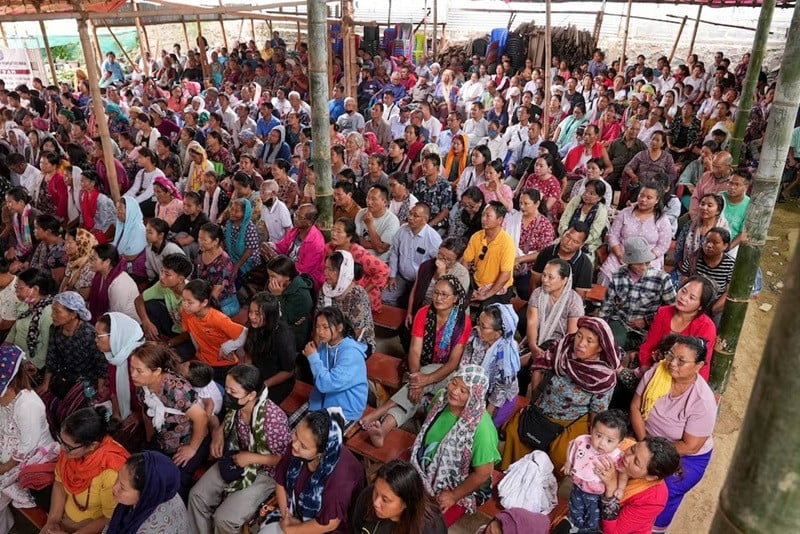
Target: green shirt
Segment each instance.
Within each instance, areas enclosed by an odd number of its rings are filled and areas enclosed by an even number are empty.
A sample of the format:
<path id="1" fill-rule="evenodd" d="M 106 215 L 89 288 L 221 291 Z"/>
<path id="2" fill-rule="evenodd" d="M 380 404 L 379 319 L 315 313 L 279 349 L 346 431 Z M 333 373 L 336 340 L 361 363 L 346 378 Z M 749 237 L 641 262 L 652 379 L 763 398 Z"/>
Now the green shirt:
<path id="1" fill-rule="evenodd" d="M 730 204 L 727 191 L 721 193 L 725 201 L 724 215 L 729 225 L 731 235 L 731 239 L 735 239 L 741 232 L 743 227 L 748 207 L 751 199 L 746 194 L 744 197 L 738 204 Z"/>
<path id="2" fill-rule="evenodd" d="M 472 467 L 478 467 L 490 463 L 497 463 L 501 459 L 498 449 L 498 434 L 491 417 L 485 410 L 475 431 L 471 463 Z M 444 410 L 429 428 L 424 440 L 425 450 L 425 462 L 430 462 L 438 448 L 440 442 L 456 423 L 458 419 L 447 406 Z"/>
<path id="3" fill-rule="evenodd" d="M 184 332 L 181 315 L 182 297 L 171 290 L 164 287 L 159 282 L 144 291 L 142 295 L 144 301 L 155 300 L 163 300 L 173 323 L 172 331 L 176 334 L 181 334 Z"/>
<path id="4" fill-rule="evenodd" d="M 47 305 L 41 313 L 39 320 L 39 340 L 35 351 L 31 353 L 28 343 L 27 338 L 32 319 L 32 315 L 22 318 L 17 319 L 14 325 L 9 332 L 5 341 L 18 346 L 25 352 L 29 360 L 33 362 L 37 369 L 44 369 L 49 343 L 50 335 L 50 328 L 52 324 L 52 305 Z M 17 315 L 18 317 L 28 310 L 29 306 L 22 301 L 17 307 Z"/>

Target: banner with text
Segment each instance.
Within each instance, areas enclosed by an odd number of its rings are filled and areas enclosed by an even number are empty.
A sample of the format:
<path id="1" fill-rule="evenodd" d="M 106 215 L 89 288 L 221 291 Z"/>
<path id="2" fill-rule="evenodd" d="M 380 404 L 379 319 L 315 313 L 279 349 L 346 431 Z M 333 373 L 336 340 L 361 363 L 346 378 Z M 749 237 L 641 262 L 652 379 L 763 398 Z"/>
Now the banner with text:
<path id="1" fill-rule="evenodd" d="M 7 88 L 13 88 L 21 84 L 30 84 L 33 76 L 30 60 L 26 50 L 21 48 L 0 48 L 0 77 L 5 83 Z"/>

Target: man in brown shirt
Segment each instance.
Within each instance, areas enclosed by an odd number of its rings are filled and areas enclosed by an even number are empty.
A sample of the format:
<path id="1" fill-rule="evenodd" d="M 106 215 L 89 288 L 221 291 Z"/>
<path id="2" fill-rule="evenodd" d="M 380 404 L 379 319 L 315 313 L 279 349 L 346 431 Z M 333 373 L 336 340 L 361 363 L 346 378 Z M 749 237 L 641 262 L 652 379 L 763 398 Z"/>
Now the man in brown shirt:
<path id="1" fill-rule="evenodd" d="M 354 220 L 356 215 L 361 208 L 353 199 L 354 185 L 346 180 L 340 180 L 334 185 L 333 196 L 334 205 L 333 214 L 333 220 L 344 217 Z"/>

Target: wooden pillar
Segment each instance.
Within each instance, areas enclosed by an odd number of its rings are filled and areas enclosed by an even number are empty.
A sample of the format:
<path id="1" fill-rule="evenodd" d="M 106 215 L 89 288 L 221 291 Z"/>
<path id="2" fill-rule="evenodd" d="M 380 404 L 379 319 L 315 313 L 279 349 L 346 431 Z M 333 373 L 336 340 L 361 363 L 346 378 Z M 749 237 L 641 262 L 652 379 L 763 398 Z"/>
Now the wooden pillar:
<path id="1" fill-rule="evenodd" d="M 46 31 L 44 21 L 39 20 L 40 30 L 42 34 L 43 42 L 45 48 L 52 79 L 54 85 L 58 86 L 58 79 L 52 53 Z M 94 54 L 90 54 L 92 55 L 86 56 L 87 66 L 88 68 L 89 59 L 93 59 Z M 97 65 L 93 63 L 93 66 L 96 70 Z"/>
<path id="2" fill-rule="evenodd" d="M 433 19 L 432 42 L 432 53 L 435 62 L 438 48 L 438 40 L 437 36 L 438 32 L 438 0 L 433 0 Z"/>
<path id="3" fill-rule="evenodd" d="M 92 111 L 95 117 L 95 121 L 98 127 L 100 136 L 103 141 L 103 157 L 108 175 L 108 179 L 112 197 L 116 203 L 120 197 L 120 191 L 115 168 L 107 119 L 104 109 L 99 84 L 99 75 L 90 41 L 86 19 L 82 17 L 77 20 L 79 35 L 85 59 L 92 103 Z"/>
<path id="4" fill-rule="evenodd" d="M 343 43 L 343 60 L 345 95 L 349 97 L 356 97 L 357 89 L 357 64 L 355 56 L 354 11 L 354 5 L 353 0 L 342 0 L 341 34 Z"/>
<path id="5" fill-rule="evenodd" d="M 622 74 L 623 78 L 625 76 L 626 54 L 628 36 L 629 32 L 629 28 L 632 4 L 632 0 L 628 0 L 627 9 L 624 28 L 622 48 L 619 67 L 620 72 L 617 74 Z"/>
<path id="6" fill-rule="evenodd" d="M 684 16 L 680 26 L 674 43 L 669 56 L 669 64 L 673 61 L 678 44 L 687 21 L 687 16 Z"/>
<path id="7" fill-rule="evenodd" d="M 91 32 L 93 39 L 93 44 L 96 56 L 97 63 L 98 67 L 102 65 L 102 59 L 104 56 L 97 33 L 97 29 L 95 24 L 91 21 L 87 21 L 88 28 Z M 120 47 L 121 51 L 122 49 L 121 45 Z"/>
<path id="8" fill-rule="evenodd" d="M 297 17 L 296 28 L 297 36 L 296 41 L 298 48 L 301 41 L 301 27 L 299 15 L 299 10 L 297 6 L 295 6 L 295 14 L 298 18 Z"/>
<path id="9" fill-rule="evenodd" d="M 135 0 L 131 0 L 133 9 L 136 14 L 135 17 L 135 21 L 137 32 L 137 36 L 139 43 L 140 56 L 142 57 L 145 68 L 144 73 L 145 76 L 149 76 L 148 67 L 145 59 L 145 54 L 146 46 L 149 50 L 149 43 L 147 43 L 147 37 L 143 30 L 140 17 L 138 15 L 139 8 Z"/>
<path id="10" fill-rule="evenodd" d="M 0 23 L 0 38 L 2 38 L 3 46 L 7 48 L 8 46 L 8 42 L 6 34 L 5 29 L 2 23 Z"/>
<path id="11" fill-rule="evenodd" d="M 254 19 L 251 18 L 250 20 L 250 24 L 251 28 L 252 39 L 257 42 L 256 39 L 256 33 Z"/>
<path id="12" fill-rule="evenodd" d="M 211 75 L 207 59 L 207 42 L 202 34 L 202 28 L 200 16 L 196 14 L 196 21 L 198 34 L 196 42 L 199 50 L 199 54 L 203 75 L 204 81 L 210 81 Z"/>
<path id="13" fill-rule="evenodd" d="M 224 48 L 225 47 L 227 50 L 228 46 L 227 37 L 224 22 L 223 15 L 219 14 L 218 18 L 222 34 Z M 222 0 L 219 0 L 219 6 L 224 8 Z"/>
<path id="14" fill-rule="evenodd" d="M 549 103 L 551 96 L 552 77 L 551 72 L 552 54 L 551 31 L 551 0 L 546 0 L 546 14 L 545 37 L 545 62 L 544 67 L 545 81 L 545 98 L 543 103 L 544 119 L 542 127 L 542 135 L 543 139 L 549 139 Z"/>
<path id="15" fill-rule="evenodd" d="M 188 35 L 188 31 L 185 19 L 183 16 L 181 19 L 181 24 L 183 32 L 184 39 L 186 51 L 187 52 L 192 48 L 189 39 Z"/>
<path id="16" fill-rule="evenodd" d="M 695 44 L 697 34 L 699 27 L 703 6 L 702 3 L 698 8 L 698 12 L 695 25 L 692 36 L 687 57 L 693 53 L 693 49 Z"/>

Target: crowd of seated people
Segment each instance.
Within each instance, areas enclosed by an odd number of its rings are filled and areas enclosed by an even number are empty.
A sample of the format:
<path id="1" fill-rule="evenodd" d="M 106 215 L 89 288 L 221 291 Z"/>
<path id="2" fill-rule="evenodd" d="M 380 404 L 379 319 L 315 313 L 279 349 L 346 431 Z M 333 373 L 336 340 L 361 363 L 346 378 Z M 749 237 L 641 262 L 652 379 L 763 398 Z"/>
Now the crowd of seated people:
<path id="1" fill-rule="evenodd" d="M 520 396 L 548 422 L 567 427 L 546 449 L 558 478 L 573 480 L 567 529 L 608 533 L 664 532 L 686 494 L 701 480 L 712 455 L 716 402 L 707 382 L 716 335 L 744 226 L 750 186 L 775 88 L 760 79 L 741 166 L 727 150 L 749 55 L 733 70 L 722 52 L 705 65 L 694 54 L 683 63 L 639 56 L 632 65 L 606 65 L 601 49 L 586 64 L 513 67 L 506 55 L 495 66 L 457 53 L 437 63 L 359 51 L 359 92 L 345 99 L 340 58 L 334 58 L 335 85 L 330 103 L 331 170 L 312 165 L 307 45 L 289 51 L 277 32 L 260 48 L 252 41 L 214 50 L 172 48 L 140 59 L 137 71 L 127 77 L 113 52 L 103 62 L 100 85 L 111 137 L 101 139 L 86 76 L 79 70 L 75 84 L 0 86 L 0 190 L 5 198 L 0 229 L 0 427 L 0 528 L 7 532 L 14 521 L 9 506 L 48 509 L 44 533 L 240 532 L 274 493 L 273 510 L 263 521 L 262 532 L 442 532 L 487 501 L 494 469 L 506 469 L 533 449 L 521 436 Z M 368 362 L 378 351 L 377 316 L 399 307 L 403 373 L 400 388 L 384 399 L 370 395 Z M 352 432 L 364 432 L 371 446 L 380 450 L 396 429 L 411 426 L 416 436 L 409 456 L 384 464 L 371 481 L 347 445 Z M 549 518 L 516 508 L 498 513 L 484 532 L 548 532 Z M 316 180 L 331 180 L 334 207 L 332 228 L 319 227 Z M 787 197 L 799 179 L 800 135 L 795 135 L 784 175 Z M 53 463 L 46 490 L 31 494 L 24 474 Z M 111 149 L 121 196 L 116 198 L 102 149 Z M 305 383 L 310 391 L 300 409 L 281 409 Z M 591 290 L 603 285 L 602 302 L 587 302 Z M 594 463 L 575 453 L 582 446 Z"/>

